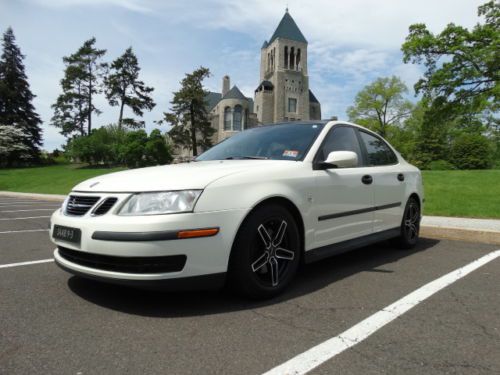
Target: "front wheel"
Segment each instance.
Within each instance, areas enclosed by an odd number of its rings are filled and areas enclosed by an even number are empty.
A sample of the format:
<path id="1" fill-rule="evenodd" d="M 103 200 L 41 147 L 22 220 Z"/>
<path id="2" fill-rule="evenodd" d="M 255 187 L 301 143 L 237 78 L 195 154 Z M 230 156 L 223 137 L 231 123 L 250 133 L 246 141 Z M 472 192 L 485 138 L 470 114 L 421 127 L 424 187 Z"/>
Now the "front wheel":
<path id="1" fill-rule="evenodd" d="M 233 246 L 229 267 L 229 280 L 230 286 L 248 296 L 256 298 L 266 298 L 274 296 L 282 292 L 291 281 L 297 270 L 300 259 L 300 238 L 297 225 L 293 217 L 287 209 L 280 205 L 272 204 L 259 207 L 248 216 L 239 230 Z"/>
<path id="2" fill-rule="evenodd" d="M 398 240 L 399 247 L 403 249 L 411 249 L 417 244 L 419 236 L 421 214 L 419 201 L 414 197 L 410 197 L 406 204 L 404 213 L 401 225 L 401 231 L 400 236 Z"/>

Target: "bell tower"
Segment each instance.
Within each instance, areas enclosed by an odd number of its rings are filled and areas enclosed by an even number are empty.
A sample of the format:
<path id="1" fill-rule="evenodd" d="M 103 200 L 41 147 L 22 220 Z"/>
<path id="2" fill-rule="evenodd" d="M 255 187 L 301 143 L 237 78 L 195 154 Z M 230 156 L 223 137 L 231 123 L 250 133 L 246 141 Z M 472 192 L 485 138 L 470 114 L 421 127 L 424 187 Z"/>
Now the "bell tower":
<path id="1" fill-rule="evenodd" d="M 307 62 L 307 51 L 308 43 L 287 9 L 278 26 L 269 41 L 264 43 L 261 49 L 260 83 L 255 92 L 255 101 L 257 116 L 259 123 L 267 123 L 300 120 L 310 120 L 310 99 L 309 80 Z"/>

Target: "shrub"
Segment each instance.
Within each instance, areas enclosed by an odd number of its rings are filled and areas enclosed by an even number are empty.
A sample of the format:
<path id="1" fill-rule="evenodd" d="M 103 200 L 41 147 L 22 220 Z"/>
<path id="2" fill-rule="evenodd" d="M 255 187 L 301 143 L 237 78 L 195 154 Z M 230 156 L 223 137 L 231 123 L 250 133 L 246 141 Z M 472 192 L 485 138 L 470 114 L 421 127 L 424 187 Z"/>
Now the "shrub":
<path id="1" fill-rule="evenodd" d="M 486 137 L 480 134 L 464 133 L 455 138 L 451 148 L 451 160 L 457 169 L 486 169 L 490 167 L 492 163 L 492 150 L 490 142 Z"/>
<path id="2" fill-rule="evenodd" d="M 108 165 L 125 165 L 131 168 L 169 163 L 172 159 L 169 147 L 167 146 L 166 141 L 159 130 L 153 130 L 149 137 L 144 130 L 127 130 L 111 125 L 93 130 L 89 136 L 83 137 L 77 137 L 68 142 L 67 151 L 68 156 L 74 160 L 87 163 L 91 165 L 103 164 Z"/>
<path id="3" fill-rule="evenodd" d="M 427 169 L 432 170 L 451 170 L 456 169 L 453 164 L 445 160 L 434 160 L 436 161 L 432 161 L 428 164 Z"/>

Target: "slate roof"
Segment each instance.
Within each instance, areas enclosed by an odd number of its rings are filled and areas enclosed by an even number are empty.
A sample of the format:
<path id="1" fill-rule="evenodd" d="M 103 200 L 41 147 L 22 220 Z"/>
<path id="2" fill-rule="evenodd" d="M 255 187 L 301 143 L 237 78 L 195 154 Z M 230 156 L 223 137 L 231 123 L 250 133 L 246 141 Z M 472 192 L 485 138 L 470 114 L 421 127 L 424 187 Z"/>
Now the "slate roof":
<path id="1" fill-rule="evenodd" d="M 237 86 L 235 85 L 221 98 L 224 99 L 234 99 L 247 100 L 247 99 L 241 92 Z"/>
<path id="2" fill-rule="evenodd" d="M 287 11 L 281 20 L 279 24 L 274 33 L 269 41 L 270 45 L 274 40 L 278 38 L 282 38 L 300 42 L 307 44 L 307 41 L 295 22 L 291 16 Z"/>
<path id="3" fill-rule="evenodd" d="M 206 95 L 205 100 L 207 103 L 208 113 L 223 99 L 237 99 L 244 100 L 248 101 L 248 108 L 250 113 L 253 113 L 254 102 L 252 98 L 245 97 L 241 92 L 237 86 L 233 86 L 223 97 L 221 93 L 214 92 L 210 92 Z"/>
<path id="4" fill-rule="evenodd" d="M 267 40 L 266 42 L 265 40 L 261 48 L 262 49 L 267 48 L 268 44 Z"/>
<path id="5" fill-rule="evenodd" d="M 208 92 L 208 93 L 205 98 L 205 100 L 207 103 L 208 111 L 211 111 L 217 104 L 221 99 L 222 97 L 221 93 L 212 92 Z"/>
<path id="6" fill-rule="evenodd" d="M 309 90 L 309 99 L 310 103 L 318 103 L 319 105 L 319 101 L 318 100 L 310 89 Z"/>

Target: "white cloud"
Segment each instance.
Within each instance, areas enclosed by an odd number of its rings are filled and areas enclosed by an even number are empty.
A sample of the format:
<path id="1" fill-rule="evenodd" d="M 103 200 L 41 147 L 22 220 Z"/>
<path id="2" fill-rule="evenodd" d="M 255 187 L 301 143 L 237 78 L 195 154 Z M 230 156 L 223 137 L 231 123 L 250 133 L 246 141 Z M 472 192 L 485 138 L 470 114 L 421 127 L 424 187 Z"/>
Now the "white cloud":
<path id="1" fill-rule="evenodd" d="M 142 13 L 148 13 L 152 11 L 152 9 L 146 6 L 147 1 L 135 0 L 31 0 L 42 6 L 53 8 L 66 8 L 79 6 L 83 6 L 102 7 L 111 6 L 124 8 L 131 11 Z"/>

